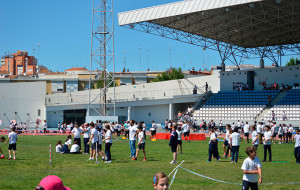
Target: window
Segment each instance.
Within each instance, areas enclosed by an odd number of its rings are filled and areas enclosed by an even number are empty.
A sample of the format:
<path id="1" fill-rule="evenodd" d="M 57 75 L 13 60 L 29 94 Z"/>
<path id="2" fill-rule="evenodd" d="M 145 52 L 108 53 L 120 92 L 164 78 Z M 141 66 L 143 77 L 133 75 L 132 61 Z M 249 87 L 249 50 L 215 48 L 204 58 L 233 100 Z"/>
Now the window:
<path id="1" fill-rule="evenodd" d="M 42 110 L 38 109 L 38 116 L 41 116 L 41 111 Z"/>

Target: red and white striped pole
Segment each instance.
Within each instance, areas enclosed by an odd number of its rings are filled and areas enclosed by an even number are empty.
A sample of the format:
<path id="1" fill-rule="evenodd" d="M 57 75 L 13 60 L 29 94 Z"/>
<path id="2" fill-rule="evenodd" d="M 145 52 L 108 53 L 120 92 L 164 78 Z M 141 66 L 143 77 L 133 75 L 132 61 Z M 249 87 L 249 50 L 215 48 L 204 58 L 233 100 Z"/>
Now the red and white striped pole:
<path id="1" fill-rule="evenodd" d="M 51 144 L 50 142 L 50 147 L 49 152 L 50 156 L 49 154 L 49 165 L 51 165 L 52 164 L 51 159 Z"/>

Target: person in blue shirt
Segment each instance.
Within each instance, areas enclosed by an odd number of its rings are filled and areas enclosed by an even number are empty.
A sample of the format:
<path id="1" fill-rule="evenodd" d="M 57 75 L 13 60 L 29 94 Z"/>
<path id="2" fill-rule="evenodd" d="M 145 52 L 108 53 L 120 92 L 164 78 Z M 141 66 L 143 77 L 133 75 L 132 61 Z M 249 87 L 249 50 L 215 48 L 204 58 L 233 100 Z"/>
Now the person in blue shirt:
<path id="1" fill-rule="evenodd" d="M 178 138 L 178 133 L 176 131 L 177 127 L 175 126 L 173 126 L 172 129 L 172 133 L 170 135 L 170 139 L 169 146 L 171 147 L 171 151 L 173 154 L 173 161 L 170 162 L 170 164 L 174 164 L 177 163 L 177 154 Z"/>

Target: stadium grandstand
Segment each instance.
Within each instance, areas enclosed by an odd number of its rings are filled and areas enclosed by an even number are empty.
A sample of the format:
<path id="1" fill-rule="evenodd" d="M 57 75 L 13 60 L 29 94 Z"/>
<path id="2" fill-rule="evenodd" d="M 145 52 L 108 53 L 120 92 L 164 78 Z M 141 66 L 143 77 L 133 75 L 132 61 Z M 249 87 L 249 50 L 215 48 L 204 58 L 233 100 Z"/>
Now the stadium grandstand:
<path id="1" fill-rule="evenodd" d="M 294 12 L 300 9 L 300 2 L 287 0 L 240 0 L 236 1 L 216 0 L 205 1 L 197 0 L 187 0 L 141 9 L 119 13 L 119 25 L 132 29 L 194 45 L 200 46 L 203 50 L 210 49 L 218 52 L 222 61 L 220 67 L 220 91 L 201 103 L 195 104 L 194 119 L 199 120 L 219 119 L 227 122 L 239 120 L 246 120 L 250 122 L 257 120 L 272 120 L 270 115 L 274 110 L 278 116 L 282 114 L 280 110 L 285 110 L 290 121 L 300 121 L 298 113 L 300 104 L 297 93 L 299 82 L 299 66 L 282 68 L 281 56 L 299 54 L 300 30 L 300 16 Z M 240 70 L 241 59 L 250 59 L 255 58 L 260 59 L 260 69 Z M 246 91 L 238 91 L 232 90 L 232 83 L 244 83 L 248 86 Z M 233 71 L 225 71 L 225 62 L 235 65 L 237 69 Z M 270 59 L 273 63 L 274 68 L 265 68 L 263 59 Z M 266 90 L 267 84 L 277 84 L 278 88 L 271 90 Z M 282 89 L 281 85 L 289 85 L 289 89 Z"/>

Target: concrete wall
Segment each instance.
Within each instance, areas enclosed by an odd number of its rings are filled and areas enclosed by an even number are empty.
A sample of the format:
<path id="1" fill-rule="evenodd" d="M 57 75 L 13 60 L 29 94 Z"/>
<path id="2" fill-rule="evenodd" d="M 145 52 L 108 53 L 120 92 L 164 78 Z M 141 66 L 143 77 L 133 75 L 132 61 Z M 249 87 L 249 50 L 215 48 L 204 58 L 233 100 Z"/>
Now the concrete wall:
<path id="1" fill-rule="evenodd" d="M 16 120 L 18 124 L 22 121 L 27 123 L 29 127 L 34 127 L 34 124 L 37 119 L 45 120 L 45 102 L 46 82 L 25 82 L 23 83 L 16 83 L 0 84 L 0 119 L 3 123 L 1 127 L 9 127 L 9 120 Z M 40 116 L 38 116 L 38 110 L 40 110 Z M 17 114 L 14 113 L 17 112 Z"/>
<path id="2" fill-rule="evenodd" d="M 263 88 L 262 83 L 271 84 L 277 83 L 281 86 L 283 84 L 287 84 L 294 87 L 294 83 L 300 83 L 300 65 L 296 66 L 282 67 L 267 68 L 261 69 L 233 71 L 229 71 L 221 72 L 220 77 L 220 81 L 221 90 L 224 91 L 228 91 L 232 90 L 232 86 L 233 82 L 238 82 L 247 83 L 247 76 L 246 71 L 254 71 L 254 90 L 262 90 Z"/>

